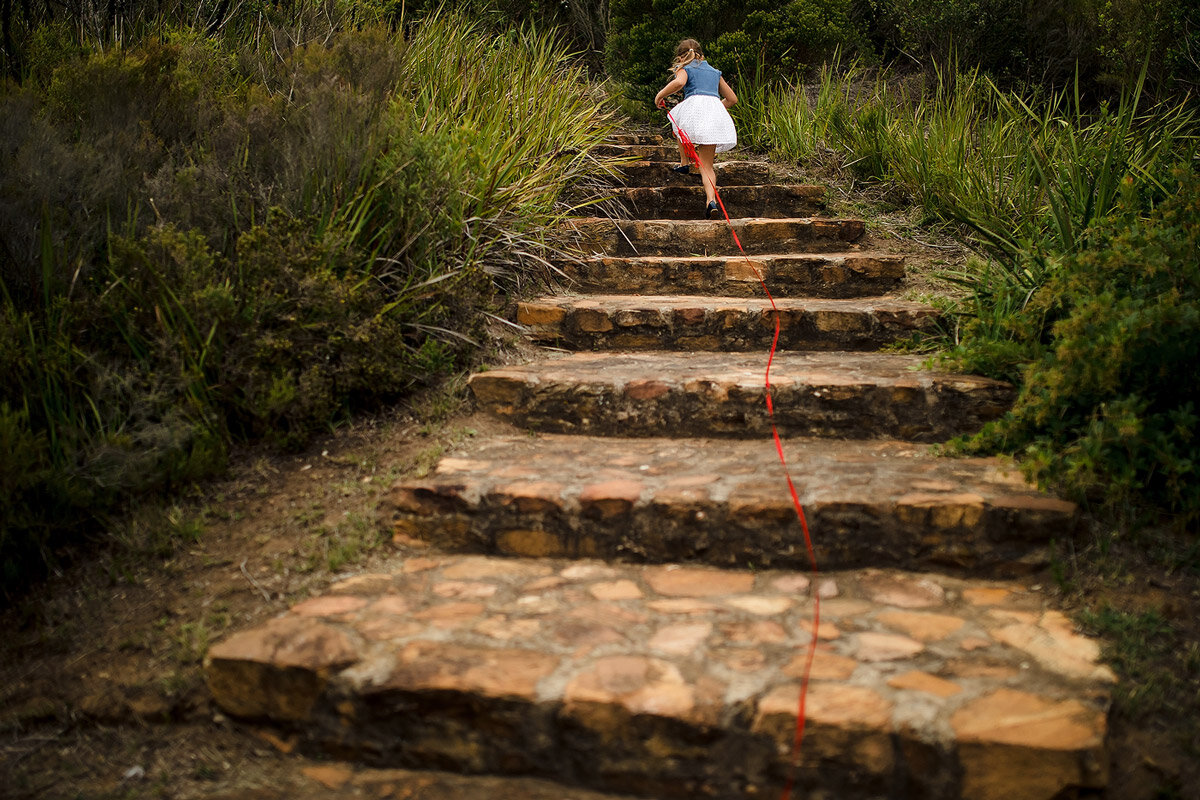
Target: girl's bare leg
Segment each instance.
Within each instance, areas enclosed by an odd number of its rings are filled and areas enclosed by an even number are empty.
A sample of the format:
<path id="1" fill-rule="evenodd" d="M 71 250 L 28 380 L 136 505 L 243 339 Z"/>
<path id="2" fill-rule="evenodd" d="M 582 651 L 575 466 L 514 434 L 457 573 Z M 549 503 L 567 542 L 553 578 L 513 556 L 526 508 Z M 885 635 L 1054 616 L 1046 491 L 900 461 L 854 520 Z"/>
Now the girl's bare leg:
<path id="1" fill-rule="evenodd" d="M 714 166 L 714 159 L 717 145 L 697 145 L 696 149 L 700 162 L 700 171 L 706 195 L 706 203 L 713 203 L 716 198 L 716 178 Z"/>
<path id="2" fill-rule="evenodd" d="M 690 166 L 690 161 L 683 145 L 682 141 L 678 141 L 678 145 L 680 161 L 680 166 Z"/>

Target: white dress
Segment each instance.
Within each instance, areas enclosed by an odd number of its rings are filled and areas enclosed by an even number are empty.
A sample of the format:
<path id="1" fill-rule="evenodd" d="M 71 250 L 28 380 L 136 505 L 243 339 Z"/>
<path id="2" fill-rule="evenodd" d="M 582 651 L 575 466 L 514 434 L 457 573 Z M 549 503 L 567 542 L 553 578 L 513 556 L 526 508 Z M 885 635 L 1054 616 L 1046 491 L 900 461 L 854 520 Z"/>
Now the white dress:
<path id="1" fill-rule="evenodd" d="M 686 98 L 672 109 L 670 113 L 673 132 L 678 139 L 678 132 L 681 127 L 693 144 L 716 145 L 716 152 L 725 152 L 732 149 L 737 143 L 737 133 L 732 119 L 720 98 L 709 95 L 694 94 Z"/>

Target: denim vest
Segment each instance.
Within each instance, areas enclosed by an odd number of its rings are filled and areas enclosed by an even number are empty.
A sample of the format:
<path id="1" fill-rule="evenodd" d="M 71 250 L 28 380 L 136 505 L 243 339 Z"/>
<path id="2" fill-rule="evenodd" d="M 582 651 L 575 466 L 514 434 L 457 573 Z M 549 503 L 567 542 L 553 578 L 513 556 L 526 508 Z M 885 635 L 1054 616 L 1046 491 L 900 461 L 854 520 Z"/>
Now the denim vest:
<path id="1" fill-rule="evenodd" d="M 719 84 L 722 73 L 708 64 L 706 61 L 695 60 L 684 67 L 688 77 L 684 90 L 684 99 L 697 95 L 720 97 Z"/>

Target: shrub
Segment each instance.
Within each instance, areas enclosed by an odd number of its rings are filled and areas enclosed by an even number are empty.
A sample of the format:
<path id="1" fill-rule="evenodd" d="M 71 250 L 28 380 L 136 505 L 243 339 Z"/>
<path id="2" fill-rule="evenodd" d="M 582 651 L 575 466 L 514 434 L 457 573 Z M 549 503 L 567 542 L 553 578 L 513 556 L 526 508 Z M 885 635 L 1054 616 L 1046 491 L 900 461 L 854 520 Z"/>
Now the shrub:
<path id="1" fill-rule="evenodd" d="M 1086 76 L 1094 76 L 1097 65 L 1095 45 L 1098 22 L 1094 0 L 1053 0 L 1049 3 L 1027 3 L 1020 0 L 900 0 L 881 6 L 878 32 L 888 51 L 905 53 L 929 66 L 957 62 L 996 77 L 1062 83 L 1071 78 L 1081 66 Z"/>
<path id="2" fill-rule="evenodd" d="M 1200 28 L 1200 6 L 1190 0 L 1163 0 L 1153 3 L 1144 3 L 1137 0 L 1099 0 L 1099 23 L 1102 34 L 1098 39 L 1097 49 L 1109 81 L 1116 82 L 1131 79 L 1144 64 L 1148 65 L 1151 84 L 1159 94 L 1195 93 L 1200 87 L 1200 62 L 1194 47 L 1197 32 Z"/>
<path id="3" fill-rule="evenodd" d="M 1200 513 L 1196 404 L 1200 267 L 1196 258 L 1200 220 L 1195 169 L 1196 117 L 1188 103 L 1144 103 L 1139 80 L 1116 101 L 1088 111 L 1077 94 L 1004 91 L 976 73 L 940 75 L 931 90 L 912 92 L 885 72 L 872 77 L 853 67 L 841 75 L 827 68 L 815 92 L 779 85 L 762 90 L 768 101 L 747 103 L 741 110 L 743 128 L 780 153 L 798 159 L 831 148 L 863 176 L 893 182 L 924 208 L 929 222 L 967 224 L 989 259 L 976 258 L 950 276 L 971 292 L 957 311 L 959 341 L 949 351 L 955 366 L 1020 383 L 1020 398 L 1012 414 L 963 445 L 967 450 L 1022 454 L 1031 475 L 1080 497 L 1095 496 L 1111 508 L 1164 509 L 1186 523 Z M 1189 165 L 1178 178 L 1171 178 L 1173 165 Z"/>
<path id="4" fill-rule="evenodd" d="M 263 439 L 291 449 L 355 409 L 376 408 L 462 367 L 474 349 L 496 290 L 543 277 L 550 231 L 569 208 L 563 197 L 607 168 L 590 153 L 614 122 L 556 38 L 530 28 L 498 31 L 460 16 L 432 16 L 402 37 L 382 28 L 326 29 L 322 40 L 306 43 L 277 28 L 240 40 L 167 29 L 144 47 L 98 52 L 48 65 L 49 78 L 0 92 L 0 375 L 0 467 L 6 494 L 0 507 L 0 561 L 20 572 L 85 530 L 102 531 L 105 518 L 146 492 L 161 492 L 220 470 L 230 442 Z"/>
<path id="5" fill-rule="evenodd" d="M 967 443 L 968 450 L 1022 452 L 1027 471 L 1042 483 L 1063 487 L 1076 496 L 1092 495 L 1107 508 L 1155 507 L 1176 515 L 1182 525 L 1200 518 L 1200 374 L 1195 367 L 1200 345 L 1200 175 L 1183 170 L 1174 191 L 1143 220 L 1136 200 L 1124 200 L 1116 213 L 1093 230 L 1093 245 L 1065 258 L 1059 271 L 1032 297 L 1025 318 L 1050 320 L 1050 343 L 1028 369 L 1014 410 Z"/>
<path id="6" fill-rule="evenodd" d="M 838 50 L 847 53 L 869 53 L 864 26 L 855 12 L 854 0 L 791 0 L 782 4 L 767 1 L 702 3 L 695 0 L 668 0 L 659 3 L 648 0 L 614 0 L 611 6 L 611 25 L 605 59 L 611 74 L 628 85 L 631 97 L 648 101 L 666 81 L 675 46 L 681 38 L 694 37 L 704 45 L 706 56 L 732 80 L 739 75 L 749 80 L 761 67 L 760 76 L 769 80 L 814 68 Z"/>

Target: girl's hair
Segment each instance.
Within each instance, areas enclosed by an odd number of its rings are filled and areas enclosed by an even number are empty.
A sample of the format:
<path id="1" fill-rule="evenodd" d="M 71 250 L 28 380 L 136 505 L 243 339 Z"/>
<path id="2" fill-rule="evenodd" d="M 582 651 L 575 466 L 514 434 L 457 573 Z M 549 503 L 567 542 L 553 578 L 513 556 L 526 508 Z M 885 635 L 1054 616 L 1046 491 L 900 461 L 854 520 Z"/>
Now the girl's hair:
<path id="1" fill-rule="evenodd" d="M 682 39 L 676 47 L 674 59 L 669 71 L 673 72 L 678 69 L 686 66 L 695 60 L 705 58 L 700 44 L 696 39 Z"/>

